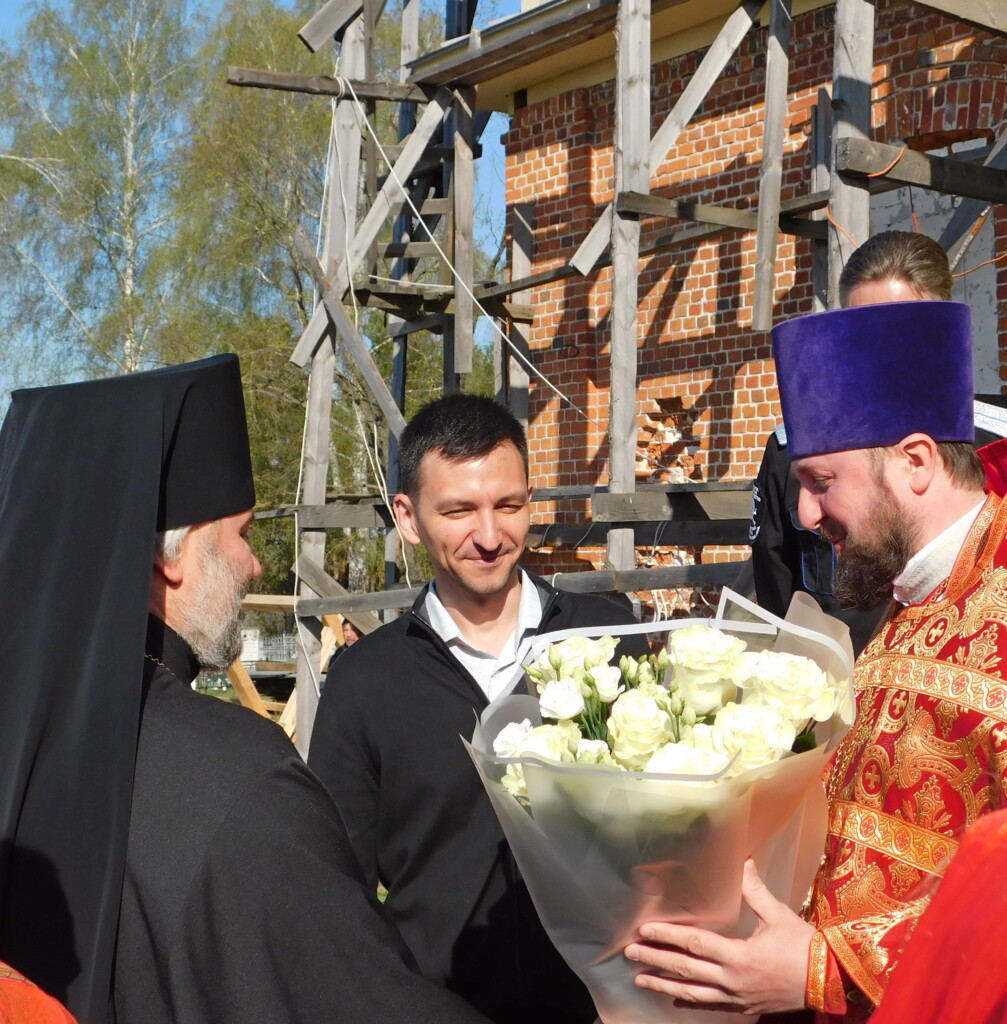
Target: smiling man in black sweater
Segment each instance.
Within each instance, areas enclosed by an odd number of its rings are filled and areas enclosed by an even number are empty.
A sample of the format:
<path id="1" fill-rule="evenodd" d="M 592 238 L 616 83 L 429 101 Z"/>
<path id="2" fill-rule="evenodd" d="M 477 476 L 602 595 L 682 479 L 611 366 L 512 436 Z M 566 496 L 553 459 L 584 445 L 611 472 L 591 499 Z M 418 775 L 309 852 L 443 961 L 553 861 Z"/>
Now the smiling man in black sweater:
<path id="1" fill-rule="evenodd" d="M 531 635 L 574 627 L 586 628 L 631 623 L 631 613 L 611 599 L 560 592 L 518 566 L 530 522 L 526 443 L 523 429 L 510 413 L 490 399 L 455 394 L 427 404 L 410 422 L 400 440 L 401 491 L 393 503 L 404 540 L 425 546 L 434 564 L 434 578 L 407 613 L 359 641 L 331 666 L 313 731 L 308 761 L 333 793 L 369 882 L 388 887 L 386 908 L 426 977 L 457 992 L 498 1024 L 590 1024 L 596 1017 L 586 989 L 560 958 L 543 931 L 481 783 L 459 736 L 470 737 L 480 711 L 507 690 L 517 670 L 520 643 Z M 620 643 L 620 653 L 643 654 L 644 639 L 635 636 Z"/>

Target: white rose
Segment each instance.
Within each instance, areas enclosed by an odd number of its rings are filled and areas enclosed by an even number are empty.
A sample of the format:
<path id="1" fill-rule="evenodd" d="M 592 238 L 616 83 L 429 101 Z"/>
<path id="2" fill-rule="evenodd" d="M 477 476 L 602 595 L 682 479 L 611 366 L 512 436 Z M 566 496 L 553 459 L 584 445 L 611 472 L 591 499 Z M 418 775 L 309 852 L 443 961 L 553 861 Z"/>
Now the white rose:
<path id="1" fill-rule="evenodd" d="M 610 662 L 620 641 L 614 637 L 606 635 L 600 638 L 586 641 L 584 657 L 584 667 L 589 670 L 597 666 L 606 665 Z"/>
<path id="2" fill-rule="evenodd" d="M 737 688 L 729 676 L 724 677 L 701 674 L 695 674 L 690 670 L 676 670 L 676 681 L 679 687 L 678 691 L 686 704 L 692 708 L 698 717 L 704 717 L 717 710 L 736 696 Z"/>
<path id="3" fill-rule="evenodd" d="M 572 719 L 583 713 L 585 706 L 580 686 L 576 680 L 568 677 L 548 682 L 542 690 L 540 698 L 540 710 L 543 718 L 558 719 Z"/>
<path id="4" fill-rule="evenodd" d="M 582 736 L 579 726 L 573 721 L 565 720 L 567 721 L 559 721 L 555 724 L 555 728 L 566 743 L 568 749 L 572 757 L 576 752 L 577 748 Z"/>
<path id="5" fill-rule="evenodd" d="M 681 742 L 699 749 L 714 750 L 713 729 L 711 725 L 703 723 L 697 723 L 691 726 L 683 726 Z"/>
<path id="6" fill-rule="evenodd" d="M 648 678 L 638 683 L 637 690 L 641 694 L 650 698 L 668 698 L 668 691 L 657 683 L 653 678 Z"/>
<path id="7" fill-rule="evenodd" d="M 563 763 L 572 763 L 575 759 L 574 755 L 580 735 L 578 727 L 573 723 L 568 721 L 534 727 L 527 732 L 513 756 L 537 756 L 547 760 Z M 527 805 L 528 795 L 523 766 L 517 764 L 509 764 L 501 781 L 505 790 L 521 802 Z"/>
<path id="8" fill-rule="evenodd" d="M 855 709 L 852 690 L 849 685 L 837 685 L 835 680 L 830 675 L 829 680 L 831 685 L 835 688 L 836 696 L 836 714 L 840 722 L 848 728 L 852 727 L 855 717 Z"/>
<path id="9" fill-rule="evenodd" d="M 729 762 L 729 757 L 719 751 L 694 747 L 687 743 L 668 743 L 653 754 L 644 766 L 644 771 L 665 774 L 680 774 L 709 776 L 719 774 Z M 702 780 L 705 784 L 710 780 Z"/>
<path id="10" fill-rule="evenodd" d="M 578 763 L 606 765 L 622 768 L 613 758 L 607 743 L 603 740 L 582 739 L 578 743 L 575 758 Z"/>
<path id="11" fill-rule="evenodd" d="M 762 703 L 779 710 L 801 729 L 810 720 L 825 721 L 832 717 L 837 705 L 837 689 L 825 672 L 812 660 L 801 656 L 771 651 L 745 653 L 739 658 L 735 674 L 736 681 L 745 691 L 743 703 Z"/>
<path id="12" fill-rule="evenodd" d="M 522 766 L 518 764 L 509 764 L 501 781 L 504 788 L 509 794 L 522 803 L 527 804 L 528 800 L 528 794 Z"/>
<path id="13" fill-rule="evenodd" d="M 521 722 L 512 722 L 507 724 L 498 734 L 493 742 L 493 749 L 496 757 L 510 758 L 519 756 L 523 742 L 532 729 L 530 721 L 526 719 Z"/>
<path id="14" fill-rule="evenodd" d="M 736 689 L 733 673 L 738 658 L 746 647 L 745 641 L 703 624 L 698 624 L 671 631 L 669 636 L 668 657 L 674 668 L 674 678 L 682 697 L 695 711 L 698 717 L 704 717 L 734 698 Z"/>
<path id="15" fill-rule="evenodd" d="M 611 703 L 625 690 L 621 671 L 618 666 L 606 664 L 595 666 L 591 669 L 589 674 L 599 698 L 603 703 Z"/>
<path id="16" fill-rule="evenodd" d="M 571 747 L 570 738 L 569 723 L 553 725 L 549 724 L 533 728 L 524 739 L 518 756 L 536 755 L 544 759 L 564 763 L 574 762 L 573 752 L 576 748 L 576 739 Z M 574 731 L 578 737 L 579 732 L 574 725 Z"/>
<path id="17" fill-rule="evenodd" d="M 583 636 L 574 636 L 552 646 L 551 663 L 558 676 L 572 676 L 577 669 L 589 670 L 595 666 L 609 663 L 619 641 L 610 636 L 593 639 Z"/>
<path id="18" fill-rule="evenodd" d="M 535 684 L 537 692 L 540 694 L 548 681 L 558 678 L 555 670 L 550 662 L 549 649 L 536 660 L 523 666 L 528 676 Z"/>
<path id="19" fill-rule="evenodd" d="M 712 727 L 712 739 L 714 748 L 720 750 L 729 758 L 741 752 L 732 770 L 736 773 L 776 761 L 793 746 L 797 731 L 790 719 L 776 709 L 765 705 L 729 703 L 718 712 Z"/>
<path id="20" fill-rule="evenodd" d="M 618 762 L 629 768 L 640 768 L 653 752 L 670 738 L 668 714 L 653 697 L 648 697 L 637 689 L 632 689 L 619 696 L 612 705 L 608 725 L 613 754 Z"/>

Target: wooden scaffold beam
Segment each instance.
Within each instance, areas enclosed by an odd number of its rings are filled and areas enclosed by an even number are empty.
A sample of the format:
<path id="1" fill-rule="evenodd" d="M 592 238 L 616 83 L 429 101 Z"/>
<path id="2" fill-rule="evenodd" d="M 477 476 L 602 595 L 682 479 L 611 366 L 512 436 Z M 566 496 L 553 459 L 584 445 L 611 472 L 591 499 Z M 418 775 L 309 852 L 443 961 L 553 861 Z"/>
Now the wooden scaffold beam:
<path id="1" fill-rule="evenodd" d="M 636 396 L 639 303 L 638 274 L 640 247 L 640 223 L 637 215 L 619 213 L 611 219 L 611 240 L 613 259 L 611 313 L 611 366 L 608 434 L 610 487 L 614 491 L 632 491 L 635 486 L 637 429 Z M 620 0 L 617 30 L 615 156 L 615 193 L 627 191 L 649 192 L 650 171 L 650 12 L 648 0 Z M 632 529 L 613 529 L 608 536 L 606 565 L 612 570 L 626 570 L 635 567 L 635 543 Z"/>
<path id="2" fill-rule="evenodd" d="M 874 64 L 873 52 L 875 8 L 873 0 L 836 0 L 836 13 L 832 105 L 833 136 L 830 181 L 830 208 L 834 225 L 829 240 L 829 307 L 838 305 L 839 277 L 848 258 L 870 235 L 870 193 L 866 180 L 853 181 L 838 174 L 837 160 L 842 141 L 848 139 L 868 139 L 870 132 L 870 90 Z"/>

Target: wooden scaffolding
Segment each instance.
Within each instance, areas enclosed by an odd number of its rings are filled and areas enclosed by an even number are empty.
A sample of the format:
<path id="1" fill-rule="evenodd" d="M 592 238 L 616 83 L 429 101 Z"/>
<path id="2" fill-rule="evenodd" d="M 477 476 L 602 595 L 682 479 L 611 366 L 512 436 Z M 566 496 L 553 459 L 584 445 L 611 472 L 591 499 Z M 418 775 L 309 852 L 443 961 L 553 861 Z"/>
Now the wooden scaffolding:
<path id="1" fill-rule="evenodd" d="M 869 140 L 875 11 L 873 0 L 835 0 L 834 72 L 831 93 L 820 98 L 813 142 L 817 166 L 807 195 L 781 203 L 781 175 L 790 47 L 791 0 L 743 0 L 728 15 L 680 98 L 651 137 L 651 16 L 676 6 L 679 0 L 554 0 L 482 33 L 473 29 L 476 0 L 446 0 L 444 46 L 421 55 L 419 1 L 406 0 L 402 9 L 401 68 L 398 85 L 375 80 L 373 30 L 384 12 L 381 0 L 328 0 L 298 34 L 311 51 L 339 42 L 338 78 L 231 68 L 227 80 L 234 85 L 311 93 L 334 99 L 330 180 L 365 183 L 365 209 L 358 209 L 358 189 L 344 189 L 328 203 L 321 253 L 299 232 L 298 248 L 313 277 L 321 300 L 290 358 L 310 371 L 301 504 L 297 509 L 299 595 L 296 604 L 301 638 L 296 687 L 296 741 L 306 753 L 317 702 L 318 658 L 322 617 L 339 613 L 367 632 L 379 625 L 376 611 L 409 603 L 411 591 L 350 596 L 324 569 L 325 530 L 344 526 L 390 527 L 389 513 L 377 503 L 326 502 L 335 345 L 352 358 L 381 409 L 390 432 L 389 493 L 396 489 L 395 443 L 404 424 L 405 366 L 410 333 L 431 328 L 444 335 L 444 392 L 457 391 L 460 376 L 471 371 L 475 306 L 506 323 L 509 351 L 502 351 L 498 373 L 502 395 L 519 418 L 527 419 L 530 372 L 527 326 L 533 319 L 532 288 L 611 263 L 613 279 L 608 483 L 575 490 L 592 499 L 592 522 L 606 523 L 607 573 L 577 573 L 557 582 L 572 589 L 627 590 L 727 582 L 738 565 L 636 570 L 634 522 L 672 522 L 678 527 L 663 542 L 745 543 L 733 487 L 680 484 L 636 488 L 638 271 L 641 257 L 726 230 L 756 233 L 754 329 L 770 330 L 778 234 L 800 235 L 814 240 L 816 306 L 834 305 L 839 273 L 854 244 L 824 220 L 824 207 L 857 238 L 868 237 L 870 192 L 907 184 L 965 197 L 942 244 L 953 254 L 969 244 L 971 227 L 990 204 L 1007 202 L 1007 130 L 979 163 L 898 150 Z M 503 285 L 475 282 L 473 251 L 474 163 L 488 115 L 477 109 L 477 86 L 584 40 L 615 32 L 615 198 L 564 266 L 531 276 L 531 228 L 527 207 L 512 208 L 511 280 Z M 652 197 L 650 181 L 759 17 L 768 19 L 764 130 L 758 202 L 753 210 Z M 386 310 L 395 340 L 393 379 L 383 380 L 344 303 Z M 1007 5 L 974 0 L 932 0 L 925 6 L 996 33 L 1007 33 Z M 384 151 L 388 172 L 379 180 L 378 140 L 361 130 L 360 110 L 372 117 L 378 103 L 398 104 L 401 143 Z M 674 229 L 654 247 L 641 249 L 640 216 L 669 218 Z M 421 288 L 411 280 L 417 258 L 441 259 L 440 286 Z M 395 260 L 390 283 L 371 276 L 379 260 Z M 389 222 L 394 224 L 391 244 L 377 241 Z M 727 493 L 729 511 L 711 512 Z"/>

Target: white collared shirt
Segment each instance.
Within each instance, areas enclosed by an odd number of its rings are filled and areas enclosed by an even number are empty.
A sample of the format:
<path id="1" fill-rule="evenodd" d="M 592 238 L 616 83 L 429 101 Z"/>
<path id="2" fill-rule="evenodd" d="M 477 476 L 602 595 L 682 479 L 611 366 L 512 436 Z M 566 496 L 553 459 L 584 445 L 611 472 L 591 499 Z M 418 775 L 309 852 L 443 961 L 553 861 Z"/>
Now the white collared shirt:
<path id="1" fill-rule="evenodd" d="M 926 545 L 910 559 L 903 571 L 894 581 L 893 596 L 902 605 L 922 603 L 949 576 L 968 534 L 985 502 L 984 498 L 978 504 Z"/>
<path id="2" fill-rule="evenodd" d="M 538 630 L 543 610 L 538 588 L 523 570 L 520 571 L 521 590 L 517 626 L 504 643 L 499 654 L 495 655 L 475 648 L 465 639 L 456 623 L 437 594 L 435 582 L 431 581 L 425 602 L 425 609 L 431 626 L 446 644 L 453 655 L 479 684 L 489 701 L 493 701 L 503 691 L 514 675 L 522 642 Z"/>

